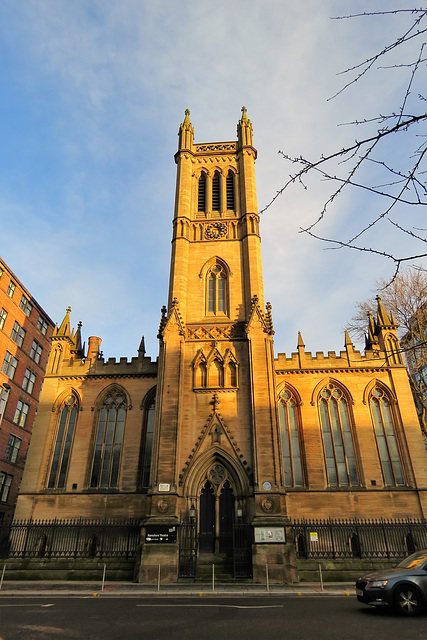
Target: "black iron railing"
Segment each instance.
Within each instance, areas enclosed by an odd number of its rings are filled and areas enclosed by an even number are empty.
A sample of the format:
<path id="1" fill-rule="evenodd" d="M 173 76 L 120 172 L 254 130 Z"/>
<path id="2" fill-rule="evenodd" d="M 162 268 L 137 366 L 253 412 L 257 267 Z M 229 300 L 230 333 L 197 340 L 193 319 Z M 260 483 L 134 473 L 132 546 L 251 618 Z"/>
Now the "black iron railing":
<path id="1" fill-rule="evenodd" d="M 19 558 L 80 558 L 84 557 L 103 558 L 109 557 L 126 558 L 135 557 L 140 538 L 141 525 L 139 520 L 94 520 L 82 519 L 60 520 L 33 520 L 18 520 L 8 525 L 0 524 L 0 557 Z"/>
<path id="2" fill-rule="evenodd" d="M 181 523 L 178 534 L 179 550 L 179 561 L 178 574 L 180 578 L 196 578 L 197 570 L 197 553 L 198 549 L 197 530 L 196 524 L 192 523 Z"/>
<path id="3" fill-rule="evenodd" d="M 405 557 L 417 550 L 427 548 L 427 521 L 423 519 L 404 519 L 396 520 L 378 519 L 376 520 L 295 520 L 292 525 L 294 542 L 298 558 L 316 559 L 343 558 L 390 559 Z"/>

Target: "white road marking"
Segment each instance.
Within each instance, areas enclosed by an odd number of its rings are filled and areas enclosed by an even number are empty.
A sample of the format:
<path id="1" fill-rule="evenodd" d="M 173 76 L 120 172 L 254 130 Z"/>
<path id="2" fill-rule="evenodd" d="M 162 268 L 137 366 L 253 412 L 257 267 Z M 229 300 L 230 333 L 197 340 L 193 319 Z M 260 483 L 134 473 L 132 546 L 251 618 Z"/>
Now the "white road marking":
<path id="1" fill-rule="evenodd" d="M 152 608 L 157 607 L 180 607 L 178 608 L 187 607 L 219 607 L 226 608 L 249 609 L 260 609 L 279 608 L 283 608 L 285 605 L 237 605 L 215 604 L 186 604 L 139 604 L 135 606 L 140 607 L 148 607 Z"/>
<path id="2" fill-rule="evenodd" d="M 55 605 L 53 604 L 46 604 L 34 603 L 32 604 L 0 604 L 0 607 L 51 607 Z"/>

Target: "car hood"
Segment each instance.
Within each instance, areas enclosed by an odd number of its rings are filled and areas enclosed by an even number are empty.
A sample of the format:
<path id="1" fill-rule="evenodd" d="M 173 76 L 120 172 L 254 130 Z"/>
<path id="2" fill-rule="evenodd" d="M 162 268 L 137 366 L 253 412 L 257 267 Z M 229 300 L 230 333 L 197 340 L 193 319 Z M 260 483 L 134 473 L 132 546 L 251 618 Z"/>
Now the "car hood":
<path id="1" fill-rule="evenodd" d="M 373 572 L 368 574 L 363 575 L 360 579 L 369 581 L 375 579 L 375 580 L 390 579 L 395 577 L 399 575 L 405 576 L 412 575 L 418 575 L 425 574 L 425 572 L 415 569 L 411 570 L 409 569 L 399 568 L 395 567 L 397 568 L 392 568 Z"/>

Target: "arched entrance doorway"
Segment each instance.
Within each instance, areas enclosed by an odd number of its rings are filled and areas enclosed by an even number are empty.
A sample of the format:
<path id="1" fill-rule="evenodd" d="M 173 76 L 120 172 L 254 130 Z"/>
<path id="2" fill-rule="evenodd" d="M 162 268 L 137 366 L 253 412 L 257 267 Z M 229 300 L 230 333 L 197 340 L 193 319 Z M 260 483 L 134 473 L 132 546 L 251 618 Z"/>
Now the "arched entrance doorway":
<path id="1" fill-rule="evenodd" d="M 200 494 L 199 509 L 199 548 L 201 552 L 220 553 L 231 553 L 233 546 L 233 524 L 235 520 L 235 496 L 231 485 L 227 478 L 227 474 L 223 466 L 217 463 L 208 474 L 208 479 L 203 486 Z"/>

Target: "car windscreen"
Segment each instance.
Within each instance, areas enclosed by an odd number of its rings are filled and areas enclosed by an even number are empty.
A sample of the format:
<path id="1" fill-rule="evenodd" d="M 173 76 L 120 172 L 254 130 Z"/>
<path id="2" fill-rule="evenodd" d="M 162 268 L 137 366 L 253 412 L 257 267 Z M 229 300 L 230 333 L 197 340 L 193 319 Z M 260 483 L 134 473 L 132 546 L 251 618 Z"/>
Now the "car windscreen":
<path id="1" fill-rule="evenodd" d="M 416 568 L 427 560 L 427 551 L 424 552 L 419 552 L 412 555 L 407 558 L 401 562 L 397 566 L 400 568 L 409 568 L 407 569 Z"/>

